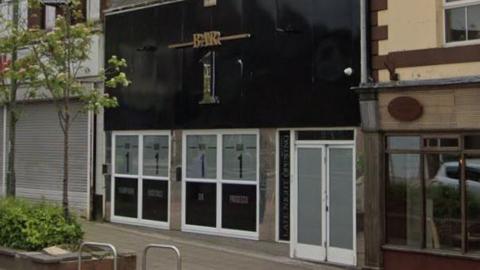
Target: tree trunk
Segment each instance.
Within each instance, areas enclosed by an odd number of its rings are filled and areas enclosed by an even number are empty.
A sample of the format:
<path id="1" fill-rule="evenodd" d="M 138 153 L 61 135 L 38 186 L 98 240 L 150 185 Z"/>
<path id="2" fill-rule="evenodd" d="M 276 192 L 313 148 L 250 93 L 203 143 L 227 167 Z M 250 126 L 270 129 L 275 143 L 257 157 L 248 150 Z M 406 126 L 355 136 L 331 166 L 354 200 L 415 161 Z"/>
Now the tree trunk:
<path id="1" fill-rule="evenodd" d="M 7 187 L 7 196 L 12 197 L 16 197 L 16 184 L 15 163 L 16 141 L 16 125 L 17 119 L 15 109 L 16 105 L 15 102 L 11 102 L 9 109 L 9 126 L 8 124 L 9 129 L 8 140 L 9 144 L 8 159 L 8 164 Z"/>
<path id="2" fill-rule="evenodd" d="M 64 111 L 64 123 L 63 127 L 64 137 L 64 164 L 63 187 L 63 205 L 64 215 L 67 220 L 70 220 L 69 209 L 68 193 L 69 179 L 69 140 L 70 124 L 71 124 L 69 103 L 70 101 L 70 89 L 68 83 L 63 93 Z M 71 21 L 71 12 L 69 4 L 64 6 L 66 22 L 66 37 L 65 41 L 66 53 L 65 65 L 64 68 L 68 79 L 70 79 L 71 73 L 70 66 L 71 68 L 70 55 L 70 48 L 71 44 L 69 44 Z"/>
<path id="3" fill-rule="evenodd" d="M 70 116 L 68 110 L 68 102 L 65 107 L 66 111 L 65 113 L 64 130 L 63 129 L 64 135 L 64 155 L 63 182 L 63 203 L 62 203 L 64 211 L 64 215 L 68 220 L 69 216 L 69 202 L 68 197 L 69 183 L 69 136 Z"/>
<path id="4" fill-rule="evenodd" d="M 16 142 L 16 126 L 18 117 L 17 112 L 17 102 L 16 98 L 18 85 L 16 79 L 12 78 L 10 85 L 10 96 L 9 101 L 7 105 L 8 111 L 8 119 L 9 123 L 8 125 L 9 129 L 8 130 L 9 134 L 8 139 L 8 159 L 7 180 L 6 178 L 7 186 L 7 196 L 14 197 L 16 196 L 16 183 L 15 164 Z M 12 17 L 13 27 L 16 31 L 18 29 L 19 17 L 19 0 L 13 0 L 13 11 Z M 17 62 L 18 54 L 16 46 L 13 47 L 11 54 L 11 68 L 14 69 L 15 68 L 14 64 Z"/>

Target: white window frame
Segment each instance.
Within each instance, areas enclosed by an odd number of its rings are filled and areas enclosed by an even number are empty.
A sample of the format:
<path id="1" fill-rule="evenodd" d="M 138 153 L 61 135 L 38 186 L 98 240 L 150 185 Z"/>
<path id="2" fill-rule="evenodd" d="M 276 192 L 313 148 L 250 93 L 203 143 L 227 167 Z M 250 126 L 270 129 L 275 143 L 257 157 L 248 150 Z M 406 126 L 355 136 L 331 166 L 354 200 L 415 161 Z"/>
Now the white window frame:
<path id="1" fill-rule="evenodd" d="M 182 148 L 182 231 L 189 232 L 223 236 L 257 240 L 259 239 L 260 215 L 260 185 L 259 181 L 260 169 L 260 135 L 258 130 L 246 129 L 248 130 L 200 130 L 184 131 L 182 137 L 183 141 Z M 232 184 L 256 186 L 256 231 L 254 232 L 222 228 L 222 206 L 223 184 Z M 239 180 L 227 180 L 223 179 L 223 135 L 256 135 L 257 151 L 256 177 L 255 181 Z M 201 183 L 216 183 L 216 203 L 216 227 L 209 227 L 186 224 L 186 182 Z M 188 136 L 201 136 L 204 135 L 215 135 L 217 140 L 217 150 L 216 179 L 189 179 L 187 176 L 187 155 L 186 148 Z"/>
<path id="2" fill-rule="evenodd" d="M 171 211 L 171 150 L 172 152 L 171 143 L 171 135 L 169 131 L 112 131 L 111 154 L 111 221 L 115 223 L 129 224 L 132 225 L 140 225 L 148 227 L 164 229 L 170 229 Z M 143 138 L 146 136 L 168 136 L 168 173 L 167 177 L 159 177 L 143 175 Z M 148 180 L 166 181 L 168 184 L 168 207 L 167 222 L 148 220 L 143 219 L 143 179 Z M 115 177 L 134 179 L 138 180 L 137 218 L 133 218 L 118 216 L 115 215 Z M 138 169 L 136 174 L 131 174 L 127 175 L 123 174 L 117 174 L 115 170 L 115 161 L 116 139 L 119 136 L 136 136 L 138 139 Z"/>
<path id="3" fill-rule="evenodd" d="M 480 37 L 479 39 L 460 41 L 452 41 L 448 42 L 447 40 L 447 36 L 446 31 L 447 33 L 446 24 L 446 14 L 447 10 L 458 8 L 465 8 L 470 6 L 479 5 L 480 5 L 480 0 L 465 0 L 454 2 L 452 2 L 448 3 L 447 0 L 443 0 L 443 3 L 444 7 L 442 12 L 443 22 L 442 28 L 443 32 L 443 43 L 445 47 L 451 47 L 469 45 L 480 44 Z M 466 31 L 468 31 L 468 14 L 466 11 L 465 15 Z"/>

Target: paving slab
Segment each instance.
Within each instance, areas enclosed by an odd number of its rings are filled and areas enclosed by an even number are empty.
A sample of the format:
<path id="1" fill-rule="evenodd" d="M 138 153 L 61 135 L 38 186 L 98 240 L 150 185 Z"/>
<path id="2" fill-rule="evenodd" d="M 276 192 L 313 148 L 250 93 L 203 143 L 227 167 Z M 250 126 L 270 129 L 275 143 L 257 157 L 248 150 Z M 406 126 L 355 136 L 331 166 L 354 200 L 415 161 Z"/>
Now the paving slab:
<path id="1" fill-rule="evenodd" d="M 174 231 L 150 229 L 141 227 L 119 225 L 108 223 L 84 222 L 85 236 L 86 241 L 105 242 L 113 244 L 121 251 L 137 253 L 137 269 L 141 270 L 141 255 L 144 247 L 150 243 L 174 245 L 180 249 L 182 256 L 183 270 L 272 270 L 338 270 L 347 268 L 319 264 L 295 260 L 288 257 L 288 245 L 286 244 L 238 239 L 214 236 L 210 236 Z M 150 250 L 148 258 L 148 269 L 155 269 L 168 270 L 175 269 L 175 258 L 172 253 L 166 251 Z"/>

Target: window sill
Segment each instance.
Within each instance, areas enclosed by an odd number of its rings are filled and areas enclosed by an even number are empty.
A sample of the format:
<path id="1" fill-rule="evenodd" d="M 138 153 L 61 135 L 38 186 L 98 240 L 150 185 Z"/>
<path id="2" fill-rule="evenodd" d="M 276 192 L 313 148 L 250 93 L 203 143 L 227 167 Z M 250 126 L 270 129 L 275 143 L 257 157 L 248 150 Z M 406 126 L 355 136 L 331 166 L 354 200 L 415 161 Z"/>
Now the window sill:
<path id="1" fill-rule="evenodd" d="M 460 41 L 450 42 L 445 42 L 443 45 L 444 48 L 448 48 L 457 47 L 473 45 L 479 45 L 480 43 L 480 39 L 475 39 L 477 40 Z"/>
<path id="2" fill-rule="evenodd" d="M 460 252 L 444 250 L 431 250 L 421 249 L 409 247 L 392 245 L 383 245 L 381 250 L 390 251 L 395 251 L 409 253 L 414 253 L 419 254 L 436 256 L 443 257 L 458 259 L 467 259 L 476 261 L 480 261 L 480 251 L 472 253 L 464 254 Z"/>

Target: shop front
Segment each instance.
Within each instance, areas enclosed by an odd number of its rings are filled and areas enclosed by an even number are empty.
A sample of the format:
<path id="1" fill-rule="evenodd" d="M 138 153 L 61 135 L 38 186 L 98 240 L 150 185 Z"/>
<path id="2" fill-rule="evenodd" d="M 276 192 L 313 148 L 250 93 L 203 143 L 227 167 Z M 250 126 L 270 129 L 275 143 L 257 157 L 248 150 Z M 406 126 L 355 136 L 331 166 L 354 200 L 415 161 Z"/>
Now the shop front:
<path id="1" fill-rule="evenodd" d="M 115 222 L 131 224 L 139 224 L 162 228 L 169 228 L 169 223 L 170 165 L 170 136 L 168 132 L 115 132 L 112 136 L 112 155 L 114 162 L 112 163 L 111 194 L 112 199 L 111 220 Z"/>
<path id="2" fill-rule="evenodd" d="M 290 242 L 290 255 L 294 257 L 311 261 L 351 265 L 356 265 L 357 257 L 356 209 L 357 161 L 357 128 L 336 128 L 320 129 L 307 128 L 303 129 L 273 129 L 267 132 L 263 129 L 184 130 L 176 137 L 181 141 L 177 143 L 169 131 L 116 131 L 112 133 L 112 159 L 111 222 L 167 229 L 177 229 L 190 232 L 244 238 L 258 240 L 277 233 L 279 241 Z M 172 144 L 182 146 L 176 159 L 180 161 L 177 167 L 172 159 Z M 180 212 L 171 213 L 173 205 L 180 205 Z M 176 167 L 177 177 L 171 178 L 171 167 Z M 171 223 L 172 217 L 181 220 L 180 226 Z"/>
<path id="3" fill-rule="evenodd" d="M 480 202 L 480 130 L 478 108 L 479 95 L 475 85 L 458 83 L 454 85 L 444 85 L 441 80 L 437 80 L 435 85 L 424 86 L 425 82 L 417 82 L 418 86 L 398 87 L 387 84 L 374 95 L 368 90 L 363 93 L 363 97 L 375 97 L 365 103 L 376 104 L 379 114 L 377 131 L 370 130 L 370 137 L 379 139 L 372 145 L 378 145 L 378 158 L 370 158 L 370 162 L 384 165 L 374 170 L 379 176 L 379 189 L 372 189 L 366 197 L 368 206 L 378 202 L 382 211 L 378 213 L 378 231 L 383 231 L 382 239 L 377 247 L 378 253 L 382 258 L 383 268 L 387 270 L 414 269 L 479 269 Z M 366 246 L 374 247 L 373 239 L 366 238 Z M 375 154 L 375 150 L 367 154 Z"/>
<path id="4" fill-rule="evenodd" d="M 192 131 L 184 132 L 183 139 L 184 148 L 182 155 L 183 159 L 182 202 L 182 230 L 187 231 L 227 235 L 258 239 L 259 189 L 259 134 L 256 130 L 232 131 L 213 131 Z"/>
<path id="5" fill-rule="evenodd" d="M 120 107 L 105 111 L 105 128 L 107 135 L 108 188 L 110 196 L 106 203 L 107 216 L 114 222 L 222 236 L 291 243 L 291 256 L 312 261 L 356 265 L 356 211 L 357 141 L 360 120 L 357 96 L 349 87 L 358 83 L 358 72 L 350 76 L 343 72 L 348 67 L 358 71 L 358 5 L 350 1 L 237 0 L 219 1 L 211 7 L 202 1 L 185 0 L 160 2 L 145 6 L 111 8 L 106 17 L 106 54 L 126 58 L 129 68 L 127 76 L 133 81 L 131 86 L 110 91 L 118 99 Z"/>

